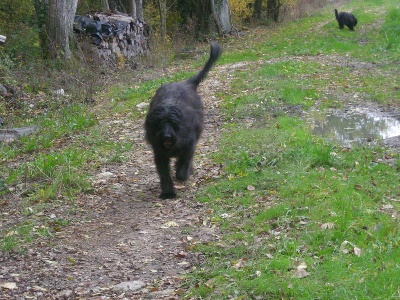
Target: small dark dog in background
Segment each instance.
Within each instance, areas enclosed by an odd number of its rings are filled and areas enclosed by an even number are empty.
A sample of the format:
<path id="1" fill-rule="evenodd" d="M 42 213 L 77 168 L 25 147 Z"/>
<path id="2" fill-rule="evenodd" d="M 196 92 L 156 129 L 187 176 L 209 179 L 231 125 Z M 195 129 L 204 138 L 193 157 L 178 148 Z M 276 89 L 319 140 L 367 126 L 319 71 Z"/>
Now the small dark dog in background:
<path id="1" fill-rule="evenodd" d="M 160 178 L 161 190 L 160 198 L 165 199 L 172 199 L 176 197 L 176 193 L 170 173 L 170 159 L 173 157 L 177 158 L 176 165 L 176 179 L 182 181 L 186 181 L 192 172 L 192 162 L 197 142 L 199 139 L 203 129 L 203 120 L 204 116 L 202 100 L 197 92 L 197 88 L 200 83 L 206 76 L 222 52 L 221 47 L 215 43 L 211 43 L 210 57 L 204 66 L 202 70 L 192 77 L 182 82 L 164 84 L 157 90 L 151 102 L 145 122 L 146 139 L 153 148 L 155 165 Z"/>
<path id="2" fill-rule="evenodd" d="M 357 24 L 357 20 L 353 14 L 352 13 L 342 12 L 338 13 L 337 9 L 335 9 L 335 16 L 341 30 L 345 25 L 352 31 L 354 31 L 354 28 Z"/>

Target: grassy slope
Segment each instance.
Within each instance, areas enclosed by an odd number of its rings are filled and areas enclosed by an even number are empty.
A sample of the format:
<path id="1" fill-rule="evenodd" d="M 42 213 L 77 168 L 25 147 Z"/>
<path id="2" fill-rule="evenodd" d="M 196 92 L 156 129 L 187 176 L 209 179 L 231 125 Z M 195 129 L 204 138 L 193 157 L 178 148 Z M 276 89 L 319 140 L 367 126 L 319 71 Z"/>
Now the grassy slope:
<path id="1" fill-rule="evenodd" d="M 300 105 L 304 110 L 316 104 L 321 107 L 337 107 L 356 93 L 362 95 L 362 100 L 399 106 L 399 48 L 398 37 L 391 29 L 399 27 L 398 12 L 389 8 L 399 6 L 396 1 L 354 1 L 343 9 L 352 10 L 360 20 L 356 32 L 339 31 L 330 9 L 309 18 L 289 23 L 244 41 L 247 50 L 226 52 L 222 59 L 226 63 L 246 61 L 258 61 L 235 73 L 231 88 L 223 97 L 226 123 L 219 156 L 214 158 L 225 166 L 226 176 L 200 193 L 199 200 L 209 203 L 213 211 L 209 223 L 220 227 L 223 233 L 218 242 L 196 247 L 206 256 L 207 264 L 186 279 L 191 288 L 186 298 L 194 299 L 397 299 L 400 294 L 399 284 L 400 272 L 399 191 L 399 167 L 376 163 L 377 158 L 400 155 L 380 149 L 343 149 L 312 135 L 302 119 L 277 113 L 278 108 Z M 351 67 L 372 62 L 374 67 L 360 72 Z M 383 23 L 388 10 L 392 19 Z"/>

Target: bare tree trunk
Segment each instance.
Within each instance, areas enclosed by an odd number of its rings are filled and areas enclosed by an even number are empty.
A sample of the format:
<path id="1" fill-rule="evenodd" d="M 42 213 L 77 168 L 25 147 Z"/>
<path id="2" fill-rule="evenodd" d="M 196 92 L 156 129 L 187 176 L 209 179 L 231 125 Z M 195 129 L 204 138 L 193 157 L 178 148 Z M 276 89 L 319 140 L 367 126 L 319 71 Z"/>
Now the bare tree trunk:
<path id="1" fill-rule="evenodd" d="M 161 38 L 164 42 L 166 39 L 166 23 L 167 9 L 166 0 L 158 0 L 159 4 L 160 20 L 160 30 Z"/>
<path id="2" fill-rule="evenodd" d="M 38 22 L 41 29 L 41 46 L 45 57 L 56 58 L 69 59 L 71 55 L 69 44 L 69 38 L 72 31 L 72 27 L 77 6 L 77 0 L 35 0 L 35 8 L 38 18 Z"/>
<path id="3" fill-rule="evenodd" d="M 217 29 L 218 35 L 223 35 L 223 30 L 219 20 L 218 15 L 216 9 L 214 0 L 211 0 L 210 3 L 211 3 L 211 7 L 212 13 Z"/>
<path id="4" fill-rule="evenodd" d="M 143 1 L 141 0 L 101 0 L 102 2 L 103 11 L 107 12 L 111 9 L 112 12 L 116 14 L 121 12 L 123 13 L 127 13 L 131 15 L 133 19 L 138 19 L 142 21 L 143 21 Z M 34 0 L 37 1 L 39 0 Z"/>
<path id="5" fill-rule="evenodd" d="M 110 0 L 110 7 L 112 12 L 116 14 L 121 13 L 128 13 L 129 5 L 129 1 L 131 0 Z"/>
<path id="6" fill-rule="evenodd" d="M 142 0 L 135 0 L 136 2 L 136 13 L 137 19 L 138 19 L 142 21 L 144 21 L 143 8 L 143 4 Z"/>
<path id="7" fill-rule="evenodd" d="M 135 0 L 128 0 L 128 4 L 129 10 L 128 12 L 134 20 L 137 18 L 137 13 L 136 4 Z"/>
<path id="8" fill-rule="evenodd" d="M 269 20 L 273 20 L 274 22 L 278 22 L 279 20 L 280 7 L 283 5 L 280 2 L 280 0 L 268 0 L 267 3 L 267 17 Z"/>
<path id="9" fill-rule="evenodd" d="M 258 20 L 261 19 L 262 4 L 262 0 L 255 0 L 254 3 L 253 17 Z"/>
<path id="10" fill-rule="evenodd" d="M 47 17 L 47 30 L 49 42 L 49 50 L 51 57 L 60 57 L 66 59 L 70 59 L 71 53 L 69 46 L 69 38 L 72 31 L 72 27 L 77 6 L 78 0 L 54 0 L 49 2 L 49 13 Z"/>
<path id="11" fill-rule="evenodd" d="M 109 5 L 108 0 L 103 0 L 101 1 L 102 5 L 102 8 L 104 12 L 108 12 L 110 9 Z"/>
<path id="12" fill-rule="evenodd" d="M 232 30 L 232 26 L 230 10 L 228 0 L 210 0 L 211 2 L 211 6 L 212 12 L 216 25 L 218 29 L 218 33 L 221 35 L 225 33 L 230 33 Z"/>

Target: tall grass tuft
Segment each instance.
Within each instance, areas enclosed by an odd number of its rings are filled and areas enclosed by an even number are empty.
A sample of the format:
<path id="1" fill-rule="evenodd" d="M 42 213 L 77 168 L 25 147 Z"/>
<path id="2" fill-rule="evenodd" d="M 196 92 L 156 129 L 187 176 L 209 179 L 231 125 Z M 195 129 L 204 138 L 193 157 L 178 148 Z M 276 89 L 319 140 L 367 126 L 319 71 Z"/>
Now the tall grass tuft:
<path id="1" fill-rule="evenodd" d="M 398 7 L 397 9 L 393 8 L 388 13 L 385 19 L 385 21 L 382 27 L 382 31 L 386 38 L 386 48 L 395 51 L 400 52 L 400 10 Z"/>

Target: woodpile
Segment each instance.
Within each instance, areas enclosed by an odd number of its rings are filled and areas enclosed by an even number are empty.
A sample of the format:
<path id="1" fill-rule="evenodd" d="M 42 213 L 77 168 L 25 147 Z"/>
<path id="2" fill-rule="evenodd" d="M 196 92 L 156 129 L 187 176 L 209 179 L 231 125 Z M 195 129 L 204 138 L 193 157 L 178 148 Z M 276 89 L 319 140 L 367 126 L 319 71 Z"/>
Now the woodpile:
<path id="1" fill-rule="evenodd" d="M 74 30 L 79 36 L 78 41 L 90 42 L 92 52 L 96 54 L 94 59 L 99 59 L 103 62 L 108 62 L 113 64 L 122 58 L 129 60 L 133 60 L 137 55 L 145 55 L 149 53 L 150 27 L 145 22 L 138 20 L 134 20 L 129 16 L 125 15 L 107 14 L 94 14 L 96 15 L 76 16 L 74 22 Z"/>

